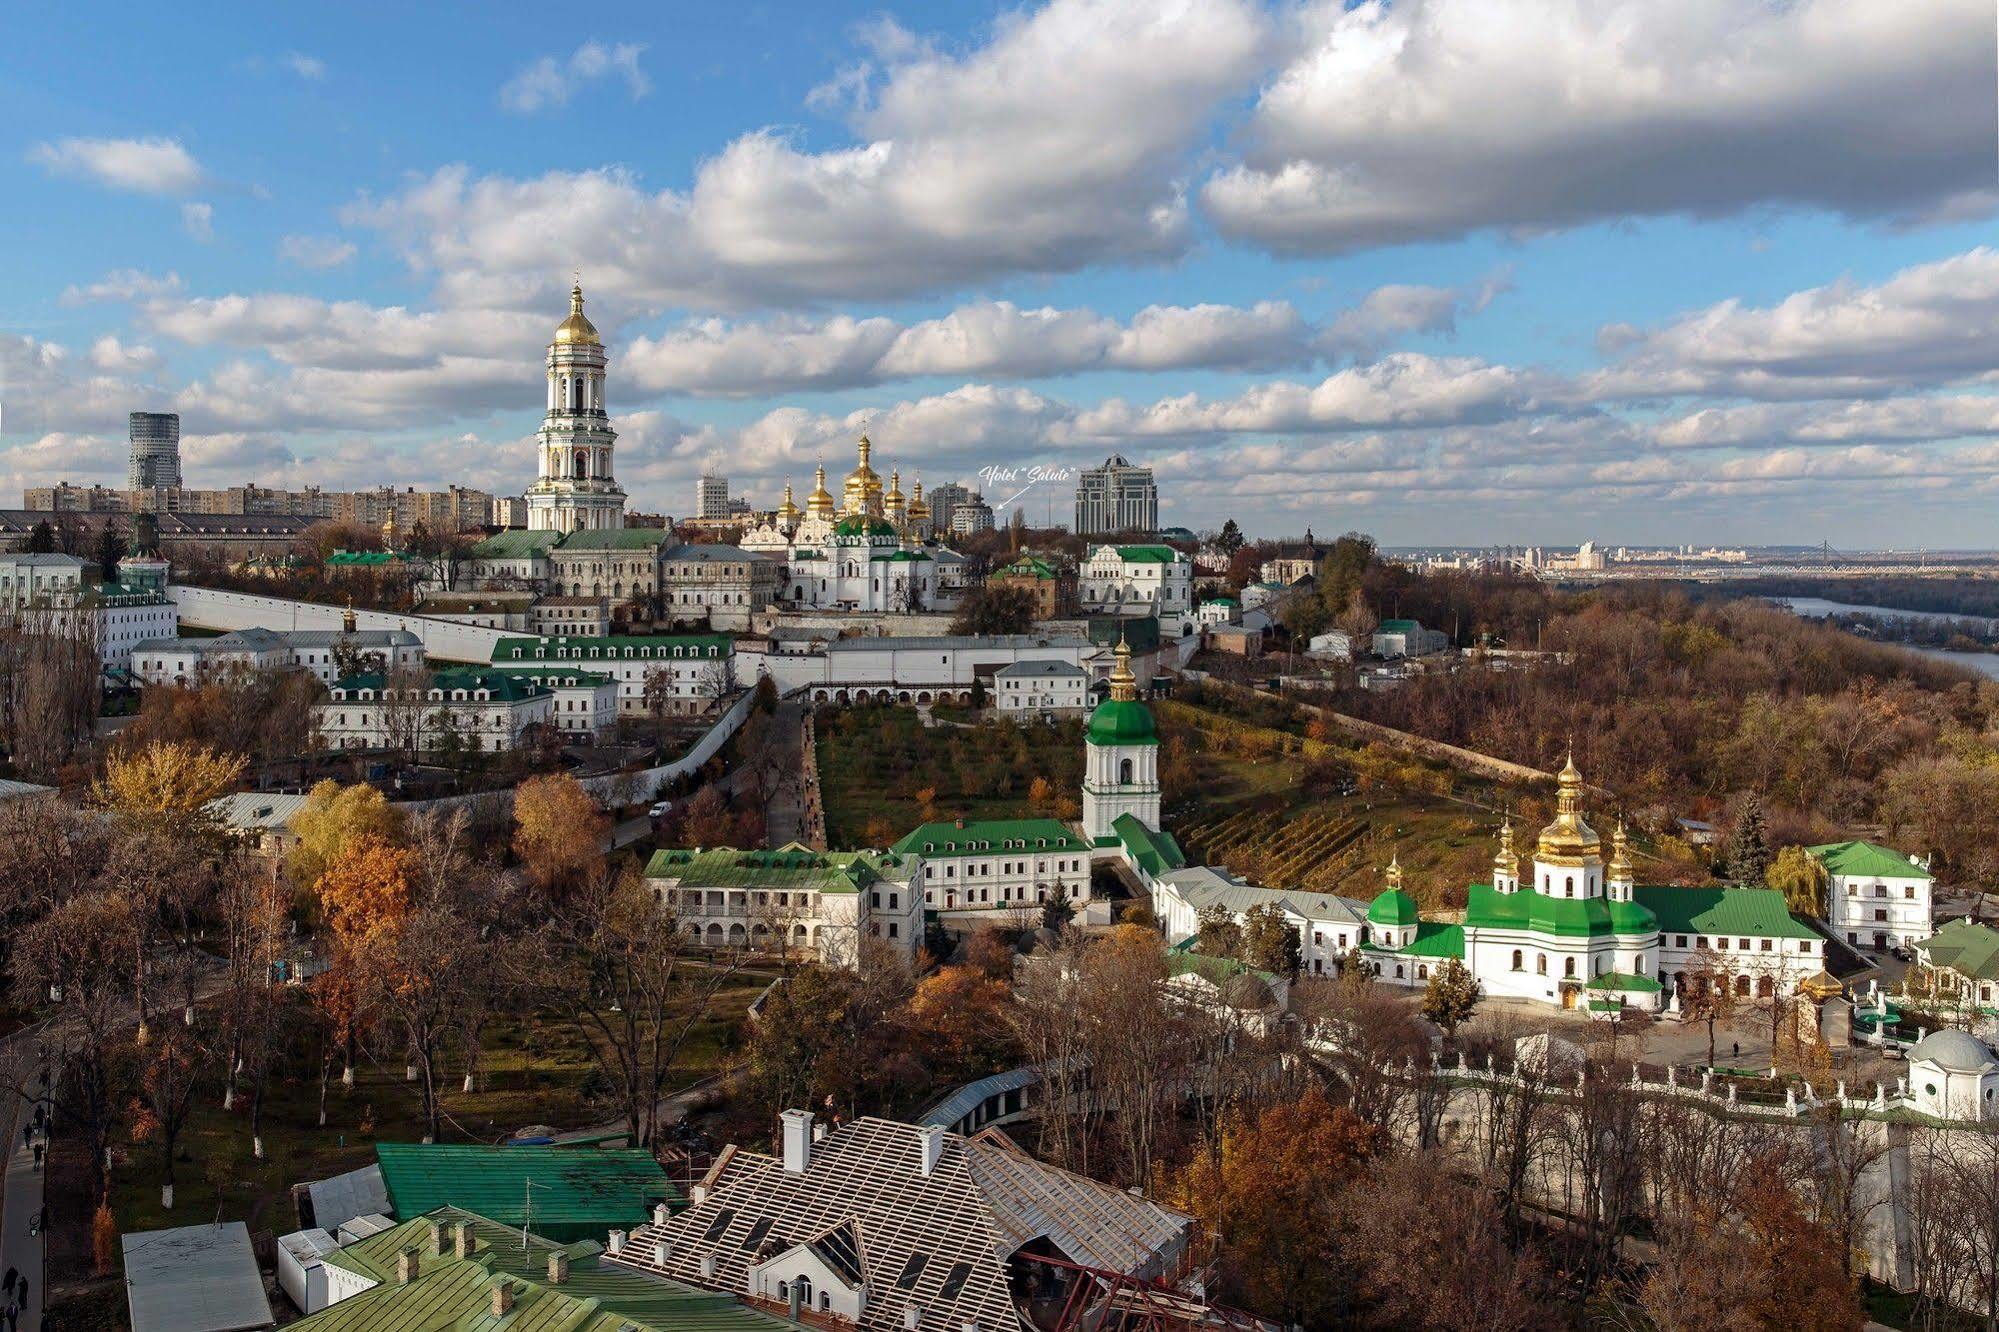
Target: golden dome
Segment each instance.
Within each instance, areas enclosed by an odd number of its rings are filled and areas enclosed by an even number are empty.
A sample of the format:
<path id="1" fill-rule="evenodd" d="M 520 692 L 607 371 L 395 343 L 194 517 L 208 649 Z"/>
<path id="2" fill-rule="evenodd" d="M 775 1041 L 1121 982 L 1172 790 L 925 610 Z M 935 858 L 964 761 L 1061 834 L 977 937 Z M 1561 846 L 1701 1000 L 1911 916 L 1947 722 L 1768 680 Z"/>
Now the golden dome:
<path id="1" fill-rule="evenodd" d="M 1612 844 L 1612 855 L 1607 867 L 1607 877 L 1612 880 L 1629 880 L 1633 874 L 1633 867 L 1629 853 L 1628 835 L 1624 821 L 1620 818 L 1614 830 Z"/>
<path id="2" fill-rule="evenodd" d="M 834 499 L 825 487 L 825 469 L 823 464 L 817 467 L 815 473 L 815 488 L 807 498 L 806 511 L 809 517 L 829 519 L 834 516 Z"/>
<path id="3" fill-rule="evenodd" d="M 843 488 L 842 511 L 848 514 L 869 514 L 880 517 L 882 510 L 883 485 L 880 476 L 870 467 L 871 441 L 865 434 L 858 441 L 859 466 L 845 478 Z"/>
<path id="4" fill-rule="evenodd" d="M 1503 822 L 1500 832 L 1500 846 L 1493 865 L 1495 878 L 1503 877 L 1518 880 L 1519 860 L 1513 844 L 1513 830 L 1509 818 Z"/>
<path id="5" fill-rule="evenodd" d="M 900 525 L 904 520 L 906 513 L 905 499 L 900 487 L 899 469 L 892 469 L 888 487 L 882 498 L 884 516 L 893 523 Z"/>
<path id="6" fill-rule="evenodd" d="M 1560 864 L 1576 864 L 1585 859 L 1600 856 L 1601 844 L 1597 834 L 1582 818 L 1582 779 L 1570 754 L 1558 777 L 1559 787 L 1556 819 L 1540 832 L 1536 852 L 1536 860 Z"/>
<path id="7" fill-rule="evenodd" d="M 788 525 L 796 522 L 802 514 L 794 500 L 792 483 L 787 480 L 784 490 L 783 501 L 776 512 L 780 522 Z"/>
<path id="8" fill-rule="evenodd" d="M 1137 697 L 1135 675 L 1131 668 L 1131 651 L 1125 636 L 1122 632 L 1115 650 L 1115 666 L 1109 678 L 1110 691 L 1109 697 L 1112 702 L 1135 702 Z"/>
<path id="9" fill-rule="evenodd" d="M 602 341 L 595 327 L 583 313 L 583 298 L 579 281 L 572 287 L 570 313 L 557 328 L 553 340 L 554 345 L 581 345 L 602 347 Z"/>
<path id="10" fill-rule="evenodd" d="M 929 520 L 931 508 L 923 498 L 922 482 L 918 479 L 913 486 L 913 492 L 906 509 L 906 516 L 912 523 Z"/>

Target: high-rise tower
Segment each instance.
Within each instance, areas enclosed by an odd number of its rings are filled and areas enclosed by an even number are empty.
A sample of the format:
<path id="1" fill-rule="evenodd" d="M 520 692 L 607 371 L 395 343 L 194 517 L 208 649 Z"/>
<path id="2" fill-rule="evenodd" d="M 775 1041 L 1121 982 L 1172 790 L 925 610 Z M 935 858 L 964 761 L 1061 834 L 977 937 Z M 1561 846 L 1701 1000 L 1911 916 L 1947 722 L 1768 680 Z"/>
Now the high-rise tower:
<path id="1" fill-rule="evenodd" d="M 580 281 L 572 288 L 570 313 L 558 327 L 547 353 L 548 392 L 546 417 L 538 435 L 538 478 L 526 491 L 530 530 L 572 531 L 622 528 L 626 496 L 613 477 L 612 456 L 616 435 L 609 425 L 605 395 L 606 353 L 597 331 L 584 314 Z"/>
<path id="2" fill-rule="evenodd" d="M 129 415 L 129 451 L 128 488 L 134 490 L 181 487 L 182 481 L 179 450 L 180 426 L 178 415 L 173 413 L 133 412 Z"/>

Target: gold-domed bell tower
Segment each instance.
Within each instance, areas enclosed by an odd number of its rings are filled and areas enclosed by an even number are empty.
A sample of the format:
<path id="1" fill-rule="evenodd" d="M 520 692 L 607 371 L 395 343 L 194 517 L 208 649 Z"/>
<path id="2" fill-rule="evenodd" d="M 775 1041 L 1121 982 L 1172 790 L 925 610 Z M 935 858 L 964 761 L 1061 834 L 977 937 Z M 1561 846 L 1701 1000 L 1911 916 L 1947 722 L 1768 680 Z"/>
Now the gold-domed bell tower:
<path id="1" fill-rule="evenodd" d="M 616 434 L 609 424 L 605 393 L 607 360 L 601 336 L 584 313 L 580 279 L 571 289 L 569 314 L 558 326 L 547 350 L 547 410 L 538 438 L 538 477 L 526 491 L 530 529 L 569 532 L 590 529 L 622 529 L 626 496 L 614 479 L 612 460 Z"/>
<path id="2" fill-rule="evenodd" d="M 1606 868 L 1607 895 L 1611 901 L 1628 903 L 1634 900 L 1635 881 L 1626 826 L 1621 817 L 1613 833 L 1612 856 Z"/>
<path id="3" fill-rule="evenodd" d="M 792 483 L 787 479 L 784 489 L 782 502 L 776 511 L 776 525 L 787 534 L 796 528 L 803 515 L 794 500 Z"/>
<path id="4" fill-rule="evenodd" d="M 920 479 L 914 482 L 912 496 L 906 508 L 906 518 L 912 537 L 919 542 L 927 540 L 931 533 L 931 512 L 928 503 L 924 500 L 922 483 Z"/>
<path id="5" fill-rule="evenodd" d="M 1600 897 L 1603 893 L 1603 868 L 1600 837 L 1582 817 L 1583 780 L 1569 755 L 1558 777 L 1557 817 L 1539 833 L 1535 855 L 1536 887 L 1543 893 L 1560 898 Z"/>
<path id="6" fill-rule="evenodd" d="M 815 486 L 806 503 L 806 513 L 809 518 L 816 519 L 831 520 L 835 515 L 835 501 L 826 487 L 826 475 L 824 466 L 820 463 L 815 470 Z"/>

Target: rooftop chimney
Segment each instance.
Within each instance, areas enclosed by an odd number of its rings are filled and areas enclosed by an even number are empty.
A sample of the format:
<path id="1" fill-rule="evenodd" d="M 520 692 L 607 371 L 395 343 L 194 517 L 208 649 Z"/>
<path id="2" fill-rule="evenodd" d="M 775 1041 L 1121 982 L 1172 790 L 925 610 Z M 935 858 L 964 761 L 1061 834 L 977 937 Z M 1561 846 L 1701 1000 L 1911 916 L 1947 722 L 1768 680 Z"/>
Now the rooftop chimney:
<path id="1" fill-rule="evenodd" d="M 716 1277 L 718 1268 L 718 1261 L 715 1255 L 709 1254 L 702 1257 L 700 1265 L 700 1271 L 703 1278 L 712 1280 Z"/>
<path id="2" fill-rule="evenodd" d="M 494 1283 L 491 1293 L 491 1312 L 493 1317 L 500 1318 L 508 1314 L 513 1308 L 515 1297 L 514 1284 L 511 1279 L 503 1277 Z"/>
<path id="3" fill-rule="evenodd" d="M 397 1262 L 397 1284 L 406 1286 L 417 1277 L 419 1270 L 418 1250 L 414 1245 L 399 1252 Z"/>
<path id="4" fill-rule="evenodd" d="M 441 1256 L 445 1254 L 449 1245 L 447 1234 L 456 1228 L 452 1223 L 434 1218 L 427 1223 L 430 1241 L 430 1253 Z"/>
<path id="5" fill-rule="evenodd" d="M 669 1238 L 661 1238 L 656 1241 L 655 1252 L 656 1262 L 663 1267 L 671 1263 L 674 1251 L 673 1241 Z"/>
<path id="6" fill-rule="evenodd" d="M 942 1155 L 946 1130 L 940 1125 L 926 1125 L 919 1128 L 921 1151 L 921 1173 L 926 1177 L 932 1175 Z"/>
<path id="7" fill-rule="evenodd" d="M 921 1307 L 914 1303 L 904 1306 L 902 1324 L 906 1332 L 918 1332 L 921 1322 Z"/>
<path id="8" fill-rule="evenodd" d="M 665 1202 L 655 1204 L 653 1211 L 653 1225 L 658 1226 L 663 1226 L 667 1224 L 669 1217 L 669 1211 Z"/>
<path id="9" fill-rule="evenodd" d="M 550 1253 L 547 1268 L 549 1284 L 561 1285 L 566 1283 L 569 1277 L 570 1259 L 566 1250 L 557 1250 Z"/>
<path id="10" fill-rule="evenodd" d="M 622 1254 L 625 1248 L 626 1232 L 622 1230 L 610 1230 L 608 1238 L 608 1250 L 612 1255 Z"/>
<path id="11" fill-rule="evenodd" d="M 781 1115 L 783 1154 L 783 1168 L 786 1173 L 803 1174 L 809 1167 L 812 1151 L 814 1116 L 809 1110 L 785 1110 Z"/>

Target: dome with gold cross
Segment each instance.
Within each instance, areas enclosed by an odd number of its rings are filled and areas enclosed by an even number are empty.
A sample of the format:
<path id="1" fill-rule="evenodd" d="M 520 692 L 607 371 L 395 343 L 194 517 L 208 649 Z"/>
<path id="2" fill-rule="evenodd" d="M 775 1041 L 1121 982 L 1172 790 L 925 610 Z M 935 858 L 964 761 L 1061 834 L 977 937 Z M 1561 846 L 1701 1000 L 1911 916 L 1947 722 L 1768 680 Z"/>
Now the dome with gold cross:
<path id="1" fill-rule="evenodd" d="M 775 516 L 779 525 L 787 530 L 796 525 L 803 515 L 794 500 L 792 483 L 787 479 L 784 489 L 782 502 L 775 512 Z"/>
<path id="2" fill-rule="evenodd" d="M 830 520 L 835 514 L 835 501 L 826 487 L 826 474 L 823 464 L 816 467 L 815 474 L 815 485 L 806 502 L 806 512 L 809 518 Z"/>
<path id="3" fill-rule="evenodd" d="M 882 479 L 870 466 L 871 440 L 863 433 L 858 442 L 859 465 L 845 478 L 840 512 L 844 514 L 866 514 L 881 517 L 884 490 Z"/>
<path id="4" fill-rule="evenodd" d="M 595 327 L 583 313 L 584 300 L 579 279 L 572 288 L 570 313 L 558 326 L 552 341 L 557 345 L 575 345 L 602 346 L 602 341 Z"/>
<path id="5" fill-rule="evenodd" d="M 1582 817 L 1583 780 L 1570 754 L 1558 776 L 1557 817 L 1539 833 L 1536 851 L 1537 862 L 1575 866 L 1601 856 L 1601 842 L 1599 836 Z"/>

